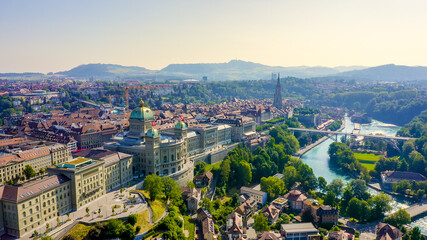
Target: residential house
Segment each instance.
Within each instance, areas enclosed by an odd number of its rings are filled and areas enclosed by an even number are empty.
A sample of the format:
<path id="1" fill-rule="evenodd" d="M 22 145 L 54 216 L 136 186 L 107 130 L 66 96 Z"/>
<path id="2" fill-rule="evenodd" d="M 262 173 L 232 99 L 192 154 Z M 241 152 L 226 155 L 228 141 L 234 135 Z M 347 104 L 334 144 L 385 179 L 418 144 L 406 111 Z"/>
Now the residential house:
<path id="1" fill-rule="evenodd" d="M 271 204 L 271 205 L 264 207 L 261 211 L 263 215 L 267 218 L 270 224 L 274 224 L 277 220 L 280 214 L 280 209 L 276 208 L 275 206 Z"/>
<path id="2" fill-rule="evenodd" d="M 212 218 L 213 217 L 207 217 L 202 221 L 202 225 L 203 239 L 206 240 L 212 240 L 216 239 L 214 227 L 214 222 Z"/>
<path id="3" fill-rule="evenodd" d="M 333 231 L 328 233 L 329 240 L 352 240 L 354 239 L 354 235 L 341 230 L 342 231 Z"/>
<path id="4" fill-rule="evenodd" d="M 247 221 L 257 210 L 257 203 L 254 198 L 250 197 L 248 198 L 247 198 L 245 202 L 244 202 L 238 207 L 237 207 L 235 211 L 241 215 L 243 216 L 244 221 Z"/>
<path id="5" fill-rule="evenodd" d="M 395 227 L 390 225 L 391 224 L 382 223 L 380 222 L 376 227 L 376 240 L 401 240 L 403 234 L 400 230 Z"/>
<path id="6" fill-rule="evenodd" d="M 209 185 L 213 178 L 213 176 L 212 172 L 208 171 L 208 172 L 200 174 L 196 176 L 195 175 L 194 182 L 196 187 L 199 188 L 203 188 L 209 186 Z"/>
<path id="7" fill-rule="evenodd" d="M 258 234 L 258 240 L 279 240 L 281 239 L 280 234 L 277 234 L 271 231 L 267 231 L 269 232 L 264 232 L 260 234 Z"/>
<path id="8" fill-rule="evenodd" d="M 187 209 L 190 211 L 196 211 L 198 208 L 199 203 L 201 200 L 201 192 L 197 189 L 196 188 L 182 187 L 181 189 L 181 193 L 183 197 L 185 202 L 187 202 Z"/>
<path id="9" fill-rule="evenodd" d="M 285 200 L 286 198 L 290 204 L 290 207 L 294 210 L 302 210 L 303 208 L 304 202 L 307 198 L 301 191 L 297 190 L 293 190 L 284 195 Z"/>
<path id="10" fill-rule="evenodd" d="M 227 226 L 227 231 L 228 239 L 231 240 L 237 240 L 242 239 L 244 232 L 242 217 L 241 215 L 236 212 L 232 212 L 227 218 L 227 223 L 226 228 Z"/>
<path id="11" fill-rule="evenodd" d="M 267 202 L 267 193 L 262 191 L 247 187 L 241 187 L 240 192 L 242 193 L 240 194 L 245 194 L 249 196 L 250 197 L 254 198 L 260 206 L 264 206 Z"/>
<path id="12" fill-rule="evenodd" d="M 282 212 L 284 212 L 286 209 L 288 201 L 286 198 L 283 197 L 279 197 L 274 200 L 273 200 L 271 204 L 281 211 Z"/>
<path id="13" fill-rule="evenodd" d="M 337 224 L 339 215 L 339 211 L 337 208 L 327 205 L 325 206 L 321 206 L 317 209 L 316 214 L 318 217 L 318 225 L 325 224 Z"/>

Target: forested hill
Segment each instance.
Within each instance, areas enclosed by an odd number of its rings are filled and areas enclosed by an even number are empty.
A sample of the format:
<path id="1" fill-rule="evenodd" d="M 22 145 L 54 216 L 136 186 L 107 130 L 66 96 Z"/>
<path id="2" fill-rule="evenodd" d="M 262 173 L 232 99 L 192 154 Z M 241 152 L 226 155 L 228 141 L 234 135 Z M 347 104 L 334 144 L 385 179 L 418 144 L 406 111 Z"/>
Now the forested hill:
<path id="1" fill-rule="evenodd" d="M 183 75 L 195 78 L 200 78 L 207 75 L 209 79 L 216 80 L 237 80 L 266 79 L 270 79 L 272 72 L 276 73 L 279 72 L 284 77 L 288 76 L 304 78 L 324 76 L 336 74 L 340 72 L 345 71 L 364 68 L 359 66 L 339 67 L 334 68 L 324 67 L 310 67 L 306 66 L 292 67 L 270 66 L 257 63 L 239 60 L 234 60 L 224 63 L 204 63 L 182 64 L 171 64 L 161 70 L 161 73 L 173 75 Z"/>
<path id="2" fill-rule="evenodd" d="M 128 66 L 124 66 L 112 64 L 84 64 L 86 65 L 81 65 L 70 70 L 56 73 L 57 74 L 63 75 L 71 77 L 102 77 L 123 76 L 130 76 L 145 75 L 150 73 L 153 71 L 142 67 Z"/>
<path id="3" fill-rule="evenodd" d="M 397 134 L 398 136 L 413 137 L 417 138 L 424 137 L 422 136 L 427 137 L 427 110 L 425 110 L 419 115 L 414 118 L 410 123 L 406 124 L 399 130 Z M 424 150 L 427 151 L 427 145 Z"/>
<path id="4" fill-rule="evenodd" d="M 385 81 L 406 81 L 427 80 L 427 67 L 421 66 L 407 66 L 399 65 L 390 64 L 374 67 L 358 70 L 348 71 L 335 74 L 335 76 L 346 77 L 354 79 L 362 80 Z"/>

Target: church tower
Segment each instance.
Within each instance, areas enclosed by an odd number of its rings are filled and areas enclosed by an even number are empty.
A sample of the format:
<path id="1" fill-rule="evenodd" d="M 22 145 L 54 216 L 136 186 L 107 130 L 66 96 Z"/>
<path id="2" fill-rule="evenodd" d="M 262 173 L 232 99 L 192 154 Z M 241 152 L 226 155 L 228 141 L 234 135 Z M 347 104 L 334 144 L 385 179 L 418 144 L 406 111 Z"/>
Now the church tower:
<path id="1" fill-rule="evenodd" d="M 275 92 L 274 97 L 274 99 L 273 106 L 279 109 L 282 109 L 282 96 L 281 94 L 282 90 L 280 82 L 280 74 L 278 73 L 277 83 Z"/>

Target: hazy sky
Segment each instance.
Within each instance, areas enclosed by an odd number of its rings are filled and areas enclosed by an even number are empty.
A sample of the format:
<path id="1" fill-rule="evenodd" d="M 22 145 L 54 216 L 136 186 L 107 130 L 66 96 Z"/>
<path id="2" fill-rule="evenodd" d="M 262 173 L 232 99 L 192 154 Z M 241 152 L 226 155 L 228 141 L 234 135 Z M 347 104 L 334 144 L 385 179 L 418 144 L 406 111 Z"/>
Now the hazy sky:
<path id="1" fill-rule="evenodd" d="M 289 66 L 308 65 L 338 66 L 345 65 L 362 65 L 371 66 L 391 63 L 409 65 L 427 65 L 427 1 L 361 0 L 213 0 L 136 1 L 119 0 L 86 1 L 0 0 L 0 72 L 13 72 L 32 71 L 43 72 L 67 70 L 80 64 L 93 63 L 111 63 L 146 67 L 152 69 L 160 69 L 171 63 L 224 62 L 234 59 L 257 62 L 269 65 Z"/>

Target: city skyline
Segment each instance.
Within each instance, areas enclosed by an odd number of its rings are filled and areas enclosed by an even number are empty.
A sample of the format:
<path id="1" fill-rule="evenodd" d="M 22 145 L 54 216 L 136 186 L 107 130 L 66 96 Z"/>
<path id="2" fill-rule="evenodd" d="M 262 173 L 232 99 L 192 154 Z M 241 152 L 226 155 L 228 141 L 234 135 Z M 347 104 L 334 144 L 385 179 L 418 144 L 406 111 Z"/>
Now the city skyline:
<path id="1" fill-rule="evenodd" d="M 163 68 L 172 63 L 217 63 L 237 59 L 275 66 L 346 66 L 355 65 L 374 66 L 392 63 L 401 65 L 418 66 L 427 66 L 427 61 L 424 57 L 427 53 L 425 26 L 427 5 L 424 1 L 364 1 L 352 2 L 336 1 L 318 2 L 309 0 L 296 2 L 290 1 L 269 1 L 268 3 L 256 1 L 216 1 L 215 4 L 205 1 L 120 1 L 65 2 L 47 1 L 38 2 L 26 1 L 0 1 L 0 52 L 2 56 L 0 60 L 0 72 L 53 72 L 67 70 L 81 64 L 94 63 L 108 63 L 132 66 L 140 66 L 155 70 Z"/>

